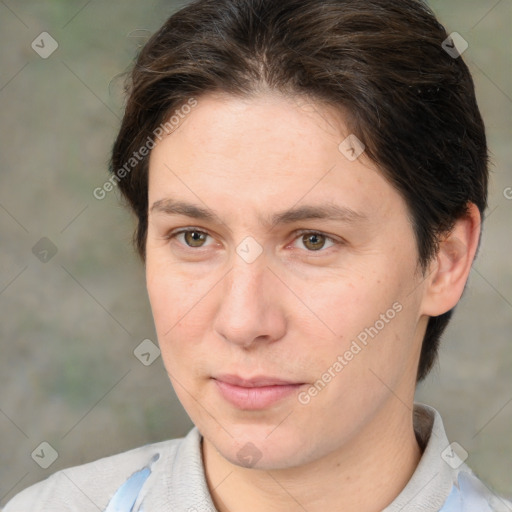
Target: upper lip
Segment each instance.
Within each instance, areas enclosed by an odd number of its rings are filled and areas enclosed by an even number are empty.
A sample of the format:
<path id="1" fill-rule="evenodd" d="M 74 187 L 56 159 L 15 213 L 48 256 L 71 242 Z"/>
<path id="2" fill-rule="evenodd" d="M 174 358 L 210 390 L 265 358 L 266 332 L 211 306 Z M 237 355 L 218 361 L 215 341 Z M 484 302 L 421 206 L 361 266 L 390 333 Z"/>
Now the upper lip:
<path id="1" fill-rule="evenodd" d="M 225 374 L 214 377 L 214 379 L 228 384 L 243 387 L 250 388 L 254 387 L 294 385 L 303 384 L 299 382 L 291 381 L 273 377 L 265 376 L 256 376 L 249 379 L 243 378 L 236 375 L 229 375 Z"/>

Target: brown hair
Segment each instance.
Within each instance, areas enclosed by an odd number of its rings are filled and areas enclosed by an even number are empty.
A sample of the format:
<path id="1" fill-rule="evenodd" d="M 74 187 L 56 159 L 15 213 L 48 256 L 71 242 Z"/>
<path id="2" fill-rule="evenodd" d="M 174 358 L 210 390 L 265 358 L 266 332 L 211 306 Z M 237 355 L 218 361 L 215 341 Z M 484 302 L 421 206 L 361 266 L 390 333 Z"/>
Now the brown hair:
<path id="1" fill-rule="evenodd" d="M 144 259 L 148 212 L 148 156 L 136 161 L 129 172 L 119 172 L 130 158 L 155 135 L 155 130 L 192 97 L 197 98 L 206 92 L 219 91 L 235 95 L 250 95 L 265 87 L 291 95 L 302 94 L 342 109 L 349 114 L 348 127 L 366 146 L 366 152 L 407 203 L 417 242 L 420 264 L 424 272 L 429 262 L 437 252 L 439 235 L 450 230 L 457 219 L 466 213 L 468 201 L 476 204 L 482 215 L 487 205 L 488 161 L 485 131 L 476 101 L 473 82 L 469 70 L 460 56 L 450 55 L 441 45 L 449 36 L 429 8 L 419 0 L 196 0 L 172 15 L 142 49 L 131 72 L 125 114 L 112 154 L 111 171 L 118 178 L 120 190 L 137 216 L 136 247 Z M 417 377 L 420 381 L 427 375 L 436 358 L 439 340 L 452 314 L 453 310 L 429 320 L 422 348 Z"/>

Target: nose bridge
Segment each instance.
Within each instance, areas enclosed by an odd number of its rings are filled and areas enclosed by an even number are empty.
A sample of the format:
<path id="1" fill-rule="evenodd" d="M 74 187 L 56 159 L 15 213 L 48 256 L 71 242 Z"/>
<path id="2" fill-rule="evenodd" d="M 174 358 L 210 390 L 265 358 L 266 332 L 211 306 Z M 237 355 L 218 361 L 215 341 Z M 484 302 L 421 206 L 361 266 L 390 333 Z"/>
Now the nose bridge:
<path id="1" fill-rule="evenodd" d="M 246 311 L 251 311 L 253 315 L 261 313 L 268 303 L 266 291 L 265 287 L 268 286 L 268 276 L 269 272 L 267 268 L 263 257 L 258 258 L 258 261 L 248 263 L 241 258 L 237 256 L 236 257 L 228 277 L 225 288 L 222 303 L 227 306 L 233 311 L 241 312 Z"/>
<path id="2" fill-rule="evenodd" d="M 231 270 L 226 277 L 214 328 L 222 337 L 231 342 L 246 346 L 250 345 L 257 339 L 271 339 L 281 336 L 284 325 L 283 315 L 279 311 L 280 307 L 276 302 L 272 292 L 271 284 L 272 274 L 267 268 L 265 259 L 262 254 L 255 260 L 249 263 L 242 257 L 236 255 Z"/>
<path id="3" fill-rule="evenodd" d="M 236 302 L 241 303 L 255 299 L 261 300 L 261 295 L 264 291 L 265 284 L 268 280 L 268 275 L 269 271 L 266 267 L 268 262 L 268 253 L 264 251 L 263 246 L 252 236 L 248 235 L 243 237 L 236 247 L 232 257 L 232 268 L 229 275 L 226 293 L 230 294 Z"/>

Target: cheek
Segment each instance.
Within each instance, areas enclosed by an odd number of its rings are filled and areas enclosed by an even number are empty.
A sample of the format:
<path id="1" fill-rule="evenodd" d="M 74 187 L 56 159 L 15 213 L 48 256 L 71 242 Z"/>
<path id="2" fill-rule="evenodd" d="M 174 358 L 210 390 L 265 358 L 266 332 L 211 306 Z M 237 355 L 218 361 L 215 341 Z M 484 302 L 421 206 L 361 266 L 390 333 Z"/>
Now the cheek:
<path id="1" fill-rule="evenodd" d="M 350 274 L 333 276 L 328 279 L 324 279 L 315 289 L 313 294 L 307 286 L 296 285 L 302 290 L 305 303 L 311 304 L 311 308 L 329 329 L 333 336 L 340 337 L 345 341 L 354 337 L 363 329 L 377 320 L 380 313 L 388 309 L 393 303 L 391 290 L 388 283 L 383 283 L 371 269 L 356 269 L 352 268 Z"/>
<path id="2" fill-rule="evenodd" d="M 382 265 L 371 265 L 353 272 L 348 276 L 339 277 L 325 282 L 309 297 L 311 308 L 323 322 L 316 322 L 329 335 L 318 339 L 315 354 L 317 373 L 329 370 L 341 355 L 343 371 L 350 366 L 352 370 L 343 374 L 351 374 L 351 379 L 368 373 L 370 367 L 388 374 L 396 365 L 404 364 L 415 349 L 413 341 L 417 319 L 418 304 L 415 295 L 409 293 L 414 282 L 406 275 L 409 269 L 380 263 Z M 327 326 L 329 330 L 323 328 L 321 324 Z"/>
<path id="3" fill-rule="evenodd" d="M 146 271 L 147 289 L 158 339 L 163 359 L 168 370 L 173 366 L 185 366 L 182 361 L 200 361 L 199 352 L 202 348 L 201 340 L 205 339 L 205 334 L 213 322 L 212 316 L 213 312 L 212 301 L 216 292 L 215 285 L 218 280 L 213 279 L 211 273 L 209 276 L 196 273 L 194 279 L 189 275 L 185 275 L 167 262 L 160 264 L 149 257 L 146 263 Z"/>
<path id="4" fill-rule="evenodd" d="M 157 330 L 166 334 L 181 318 L 186 317 L 199 303 L 201 298 L 205 293 L 204 289 L 207 285 L 205 278 L 198 273 L 193 277 L 184 275 L 177 266 L 172 264 L 168 259 L 158 258 L 158 254 L 148 254 L 146 265 L 146 281 L 148 294 Z"/>
<path id="5" fill-rule="evenodd" d="M 201 342 L 204 338 L 205 330 L 210 323 L 207 312 L 204 282 L 181 278 L 177 272 L 170 272 L 168 266 L 159 267 L 148 261 L 146 266 L 147 276 L 147 288 L 163 363 L 179 401 L 196 424 L 204 423 L 202 416 L 203 409 L 197 405 L 202 402 L 201 394 L 204 390 L 202 384 L 205 375 L 210 373 L 208 354 Z"/>

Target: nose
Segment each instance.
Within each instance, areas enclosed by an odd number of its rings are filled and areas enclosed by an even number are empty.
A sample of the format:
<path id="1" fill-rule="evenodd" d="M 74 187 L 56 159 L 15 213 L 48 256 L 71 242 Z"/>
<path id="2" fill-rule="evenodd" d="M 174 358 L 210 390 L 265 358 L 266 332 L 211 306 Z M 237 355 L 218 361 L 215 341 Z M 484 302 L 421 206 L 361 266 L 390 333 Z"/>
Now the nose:
<path id="1" fill-rule="evenodd" d="M 257 261 L 250 263 L 237 259 L 231 270 L 223 281 L 220 303 L 214 322 L 214 329 L 217 334 L 224 338 L 227 342 L 235 344 L 245 349 L 249 349 L 265 343 L 272 343 L 282 338 L 286 331 L 286 319 L 284 299 L 280 294 L 281 287 L 277 278 L 267 267 L 262 255 Z"/>

